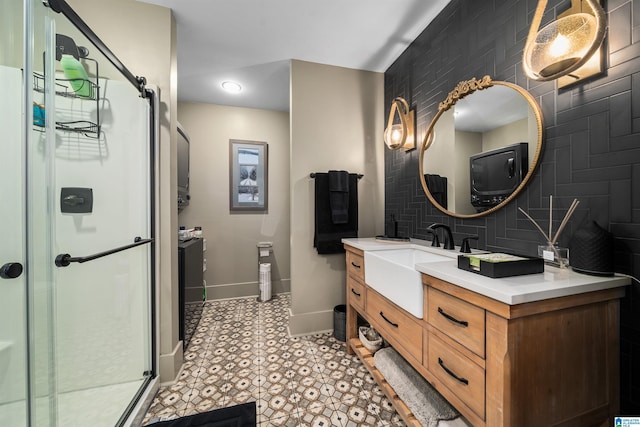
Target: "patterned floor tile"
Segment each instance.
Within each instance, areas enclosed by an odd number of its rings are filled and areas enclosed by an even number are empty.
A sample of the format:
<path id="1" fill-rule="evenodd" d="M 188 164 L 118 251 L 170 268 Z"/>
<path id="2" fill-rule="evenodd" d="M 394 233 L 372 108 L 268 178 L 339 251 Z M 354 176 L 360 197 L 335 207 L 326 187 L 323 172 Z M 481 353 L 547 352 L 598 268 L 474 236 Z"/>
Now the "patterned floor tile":
<path id="1" fill-rule="evenodd" d="M 258 421 L 258 426 L 263 427 L 274 426 L 297 427 L 302 426 L 299 416 L 300 415 L 296 412 L 282 414 L 277 412 L 270 418 L 264 419 L 260 418 Z"/>
<path id="2" fill-rule="evenodd" d="M 303 337 L 288 337 L 287 326 L 290 295 L 276 295 L 272 300 L 260 303 L 254 297 L 230 300 L 207 302 L 204 306 L 202 316 L 185 354 L 185 363 L 176 383 L 159 390 L 142 424 L 179 417 L 249 402 L 256 402 L 258 426 L 333 427 L 374 426 L 403 426 L 402 421 L 366 369 L 355 356 L 347 355 L 345 343 L 336 340 L 331 333 L 320 333 Z"/>

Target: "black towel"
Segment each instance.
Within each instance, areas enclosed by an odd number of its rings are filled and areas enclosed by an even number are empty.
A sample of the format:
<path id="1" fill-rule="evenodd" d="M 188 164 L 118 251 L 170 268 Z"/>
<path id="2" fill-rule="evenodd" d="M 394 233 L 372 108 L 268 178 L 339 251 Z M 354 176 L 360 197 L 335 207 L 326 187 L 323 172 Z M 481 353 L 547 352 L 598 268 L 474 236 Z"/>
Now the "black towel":
<path id="1" fill-rule="evenodd" d="M 346 171 L 341 171 L 331 170 L 328 172 L 329 198 L 331 213 L 331 219 L 333 224 L 344 224 L 348 223 L 349 217 L 349 173 Z"/>
<path id="2" fill-rule="evenodd" d="M 425 174 L 426 183 L 430 193 L 438 204 L 445 209 L 447 209 L 448 200 L 447 197 L 447 178 L 436 174 Z"/>
<path id="3" fill-rule="evenodd" d="M 349 190 L 348 195 L 348 221 L 343 224 L 334 224 L 332 220 L 332 214 L 330 202 L 329 179 L 329 173 L 315 173 L 315 223 L 314 246 L 319 254 L 345 253 L 341 239 L 344 238 L 358 237 L 358 178 L 357 174 L 348 174 L 348 186 Z"/>

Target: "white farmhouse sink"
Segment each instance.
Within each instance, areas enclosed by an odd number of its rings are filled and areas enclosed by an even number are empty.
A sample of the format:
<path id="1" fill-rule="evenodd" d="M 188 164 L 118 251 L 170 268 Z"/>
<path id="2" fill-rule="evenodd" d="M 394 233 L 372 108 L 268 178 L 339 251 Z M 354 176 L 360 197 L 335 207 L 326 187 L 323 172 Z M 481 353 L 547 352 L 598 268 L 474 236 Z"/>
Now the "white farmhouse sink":
<path id="1" fill-rule="evenodd" d="M 372 288 L 417 318 L 423 318 L 423 286 L 421 280 L 421 273 L 414 268 L 417 263 L 422 263 L 446 261 L 452 262 L 451 256 L 441 255 L 417 249 L 392 249 L 388 250 L 364 251 L 365 275 L 365 282 Z"/>

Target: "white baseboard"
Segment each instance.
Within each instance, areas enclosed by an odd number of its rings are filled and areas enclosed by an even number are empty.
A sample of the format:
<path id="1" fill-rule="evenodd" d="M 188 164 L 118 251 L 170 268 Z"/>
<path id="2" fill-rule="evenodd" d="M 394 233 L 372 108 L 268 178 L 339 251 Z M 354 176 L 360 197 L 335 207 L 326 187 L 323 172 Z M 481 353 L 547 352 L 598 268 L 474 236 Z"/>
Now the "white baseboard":
<path id="1" fill-rule="evenodd" d="M 162 386 L 169 384 L 173 384 L 176 380 L 182 368 L 184 356 L 183 353 L 183 341 L 179 340 L 171 353 L 163 354 L 160 355 L 160 362 L 159 367 L 160 381 Z"/>
<path id="2" fill-rule="evenodd" d="M 206 289 L 207 295 L 207 300 L 221 300 L 255 296 L 256 298 L 259 294 L 259 286 L 258 282 L 246 282 L 244 283 L 236 283 L 213 285 L 207 285 Z M 290 279 L 272 280 L 272 294 L 290 293 Z"/>
<path id="3" fill-rule="evenodd" d="M 301 336 L 333 331 L 333 310 L 320 311 L 307 313 L 295 314 L 289 308 L 289 320 L 288 331 L 291 336 Z"/>

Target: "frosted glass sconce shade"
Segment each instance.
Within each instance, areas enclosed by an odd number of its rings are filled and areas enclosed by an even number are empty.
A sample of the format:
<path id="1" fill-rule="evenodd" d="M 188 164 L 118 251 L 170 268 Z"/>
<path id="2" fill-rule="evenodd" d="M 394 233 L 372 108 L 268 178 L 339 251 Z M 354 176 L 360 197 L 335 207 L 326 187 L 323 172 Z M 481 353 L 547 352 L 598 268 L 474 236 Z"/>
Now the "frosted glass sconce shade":
<path id="1" fill-rule="evenodd" d="M 524 50 L 523 59 L 524 70 L 528 77 L 535 80 L 544 81 L 554 80 L 571 73 L 583 66 L 600 47 L 604 38 L 606 28 L 604 11 L 596 0 L 572 0 L 572 8 L 564 14 L 559 15 L 558 19 L 539 30 L 539 25 L 548 0 L 540 0 L 538 4 Z M 587 4 L 589 9 L 583 8 L 583 4 Z"/>
<path id="2" fill-rule="evenodd" d="M 390 149 L 394 150 L 402 148 L 407 151 L 415 148 L 415 118 L 414 111 L 410 111 L 408 104 L 403 98 L 399 97 L 393 100 L 389 116 L 387 126 L 384 132 L 384 139 L 385 143 Z M 396 114 L 399 118 L 399 123 L 394 123 Z"/>

